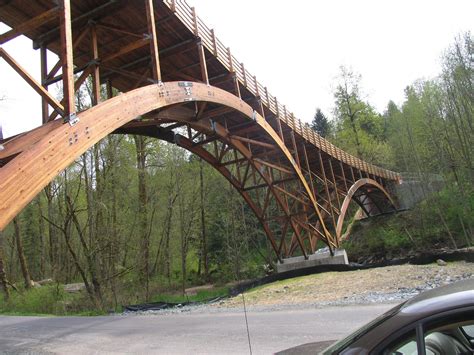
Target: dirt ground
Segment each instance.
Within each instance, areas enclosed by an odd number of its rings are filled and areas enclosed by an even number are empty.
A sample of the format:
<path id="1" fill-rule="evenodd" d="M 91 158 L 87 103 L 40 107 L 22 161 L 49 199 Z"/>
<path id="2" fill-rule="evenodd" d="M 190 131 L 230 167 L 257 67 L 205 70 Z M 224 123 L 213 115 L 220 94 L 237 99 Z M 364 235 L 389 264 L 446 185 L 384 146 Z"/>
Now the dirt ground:
<path id="1" fill-rule="evenodd" d="M 465 262 L 454 262 L 441 266 L 437 264 L 421 265 L 407 265 L 393 266 L 346 272 L 331 272 L 312 275 L 276 282 L 253 289 L 244 294 L 246 303 L 249 307 L 256 306 L 266 306 L 314 304 L 343 304 L 366 303 L 396 302 L 413 296 L 422 291 L 461 280 L 474 277 L 474 264 Z M 239 307 L 242 303 L 241 295 L 217 303 L 213 307 L 226 308 Z"/>

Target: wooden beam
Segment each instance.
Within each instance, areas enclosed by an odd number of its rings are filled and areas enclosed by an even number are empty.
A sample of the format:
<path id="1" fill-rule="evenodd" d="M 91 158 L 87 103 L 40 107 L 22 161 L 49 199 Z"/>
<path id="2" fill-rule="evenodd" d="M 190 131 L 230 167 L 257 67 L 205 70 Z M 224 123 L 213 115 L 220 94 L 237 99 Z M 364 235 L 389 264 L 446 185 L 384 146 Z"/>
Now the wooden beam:
<path id="1" fill-rule="evenodd" d="M 264 165 L 277 170 L 285 173 L 290 175 L 294 175 L 294 172 L 281 166 L 274 164 L 268 162 L 264 160 L 256 158 L 254 160 Z"/>
<path id="2" fill-rule="evenodd" d="M 117 51 L 115 51 L 106 56 L 104 56 L 101 60 L 102 63 L 104 63 L 112 60 L 123 55 L 143 47 L 149 43 L 150 42 L 148 39 L 144 38 L 130 43 L 124 46 Z"/>
<path id="3" fill-rule="evenodd" d="M 60 5 L 61 9 L 60 14 L 60 25 L 61 43 L 60 56 L 62 63 L 63 89 L 64 110 L 65 120 L 69 120 L 69 115 L 75 112 L 75 101 L 74 80 L 74 76 L 73 72 L 74 68 L 73 61 L 72 35 L 71 22 L 71 13 L 70 0 L 61 0 Z"/>
<path id="4" fill-rule="evenodd" d="M 46 83 L 45 84 L 47 77 L 48 73 L 47 56 L 47 49 L 45 46 L 41 46 L 40 51 L 40 55 L 41 77 L 41 84 L 46 91 L 48 91 L 48 87 Z M 46 98 L 42 97 L 42 122 L 43 124 L 47 122 L 48 121 L 49 113 L 49 109 L 48 102 L 44 99 Z"/>
<path id="5" fill-rule="evenodd" d="M 35 29 L 44 24 L 52 20 L 56 17 L 58 13 L 59 7 L 54 7 L 27 21 L 22 23 L 16 27 L 10 30 L 5 33 L 0 35 L 0 45 L 1 45 L 18 36 Z"/>
<path id="6" fill-rule="evenodd" d="M 207 85 L 209 85 L 209 81 L 207 65 L 206 60 L 204 47 L 202 41 L 199 41 L 197 45 L 198 47 L 198 52 L 200 61 L 201 75 L 202 81 Z"/>
<path id="7" fill-rule="evenodd" d="M 96 7 L 92 10 L 81 15 L 75 18 L 72 22 L 72 24 L 76 30 L 88 24 L 90 20 L 98 20 L 104 16 L 109 16 L 122 7 L 126 0 L 110 0 L 102 5 Z M 60 36 L 60 29 L 56 28 L 38 37 L 38 38 L 33 41 L 33 49 L 39 49 L 42 44 L 46 45 L 55 40 Z"/>
<path id="8" fill-rule="evenodd" d="M 254 145 L 260 146 L 265 148 L 272 149 L 272 150 L 277 148 L 275 145 L 263 142 L 248 138 L 235 135 L 231 135 L 230 138 L 233 139 L 247 143 Z"/>
<path id="9" fill-rule="evenodd" d="M 150 49 L 152 61 L 153 78 L 159 82 L 163 81 L 162 80 L 160 65 L 158 44 L 155 20 L 153 0 L 145 0 L 146 10 L 147 15 L 148 33 L 150 37 Z"/>
<path id="10" fill-rule="evenodd" d="M 22 78 L 42 97 L 56 110 L 61 114 L 63 114 L 65 109 L 46 89 L 31 76 L 30 76 L 28 72 L 17 63 L 4 49 L 0 47 L 0 55 Z"/>
<path id="11" fill-rule="evenodd" d="M 114 25 L 101 23 L 97 23 L 95 26 L 100 29 L 108 30 L 122 34 L 138 38 L 143 38 L 143 34 L 135 33 L 125 29 L 119 27 Z"/>
<path id="12" fill-rule="evenodd" d="M 93 84 L 92 97 L 93 105 L 99 104 L 101 100 L 100 89 L 100 72 L 99 63 L 94 63 L 92 69 L 92 86 Z M 93 60 L 98 61 L 99 59 L 98 41 L 97 34 L 97 30 L 95 26 L 91 26 L 90 30 L 91 32 L 91 46 L 92 56 Z"/>

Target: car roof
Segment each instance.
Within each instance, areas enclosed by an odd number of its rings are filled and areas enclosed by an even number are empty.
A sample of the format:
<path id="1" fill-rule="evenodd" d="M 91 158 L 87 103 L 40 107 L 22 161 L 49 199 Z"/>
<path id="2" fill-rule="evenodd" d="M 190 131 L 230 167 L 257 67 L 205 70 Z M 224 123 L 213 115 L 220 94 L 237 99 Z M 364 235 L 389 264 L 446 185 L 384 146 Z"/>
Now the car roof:
<path id="1" fill-rule="evenodd" d="M 398 312 L 413 315 L 427 313 L 434 311 L 439 312 L 472 304 L 474 305 L 474 279 L 469 279 L 433 289 L 422 293 L 405 302 Z"/>

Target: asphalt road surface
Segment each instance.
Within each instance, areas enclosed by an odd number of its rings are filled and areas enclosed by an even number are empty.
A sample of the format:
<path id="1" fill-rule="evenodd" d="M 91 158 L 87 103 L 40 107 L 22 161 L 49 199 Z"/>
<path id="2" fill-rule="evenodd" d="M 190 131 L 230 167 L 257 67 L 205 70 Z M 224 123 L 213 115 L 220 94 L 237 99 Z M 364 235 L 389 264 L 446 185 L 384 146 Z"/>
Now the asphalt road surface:
<path id="1" fill-rule="evenodd" d="M 47 354 L 51 353 L 66 354 L 150 354 L 249 354 L 249 348 L 244 313 L 239 311 L 225 311 L 217 313 L 186 313 L 176 314 L 109 316 L 93 317 L 30 317 L 0 316 L 0 354 Z M 251 311 L 247 313 L 253 354 L 270 354 L 304 344 L 339 339 L 394 305 L 380 305 L 331 307 L 318 309 L 266 311 Z"/>

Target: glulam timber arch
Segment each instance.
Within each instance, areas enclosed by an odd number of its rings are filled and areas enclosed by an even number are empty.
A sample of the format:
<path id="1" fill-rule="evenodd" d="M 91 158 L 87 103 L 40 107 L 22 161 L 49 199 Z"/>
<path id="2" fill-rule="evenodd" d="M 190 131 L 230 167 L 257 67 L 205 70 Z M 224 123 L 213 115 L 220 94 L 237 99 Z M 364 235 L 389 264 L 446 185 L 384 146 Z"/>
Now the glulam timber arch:
<path id="1" fill-rule="evenodd" d="M 182 0 L 35 0 L 0 0 L 0 21 L 12 28 L 0 35 L 0 56 L 41 98 L 42 126 L 3 140 L 0 130 L 0 231 L 49 182 L 77 157 L 108 134 L 141 134 L 166 140 L 193 152 L 212 165 L 237 189 L 260 221 L 278 259 L 298 254 L 308 256 L 324 243 L 332 250 L 339 247 L 342 224 L 350 201 L 354 200 L 371 215 L 384 212 L 394 206 L 389 194 L 392 186 L 401 182 L 398 174 L 366 162 L 333 145 L 301 121 L 247 70 L 187 3 Z M 1 45 L 23 34 L 32 40 L 34 49 L 39 49 L 41 74 L 37 81 Z M 89 78 L 91 85 L 91 109 L 76 113 L 75 94 Z M 48 89 L 55 83 L 62 83 L 62 99 L 58 100 Z M 295 94 L 305 89 L 292 82 L 292 75 L 285 75 L 288 85 L 293 85 Z M 59 56 L 57 62 L 48 64 L 49 51 Z M 364 178 L 371 182 L 358 186 Z"/>
<path id="2" fill-rule="evenodd" d="M 276 189 L 272 168 L 281 171 L 285 169 L 259 159 L 254 158 L 244 139 L 233 135 L 220 124 L 210 119 L 195 119 L 195 112 L 189 109 L 167 113 L 165 109 L 192 102 L 198 104 L 215 103 L 239 112 L 242 116 L 265 132 L 272 143 L 260 143 L 279 151 L 286 158 L 291 170 L 286 169 L 285 173 L 298 181 L 305 194 L 310 197 L 306 206 L 313 208 L 313 212 L 321 222 L 325 234 L 318 236 L 308 226 L 304 226 L 306 231 L 311 234 L 308 239 L 320 238 L 333 247 L 335 243 L 325 226 L 316 202 L 302 173 L 286 147 L 271 126 L 247 104 L 226 91 L 203 84 L 188 82 L 173 82 L 152 85 L 131 91 L 108 100 L 78 115 L 78 123 L 74 125 L 52 123 L 42 129 L 44 135 L 38 137 L 38 130 L 13 140 L 5 146 L 5 154 L 15 155 L 15 149 L 22 151 L 0 170 L 0 229 L 4 228 L 49 182 L 85 151 L 110 133 L 133 133 L 144 134 L 168 140 L 181 146 L 198 155 L 218 169 L 238 190 L 260 220 L 276 253 L 280 257 L 286 235 L 282 233 L 279 245 L 264 218 L 265 211 L 252 200 L 241 181 L 232 175 L 228 169 L 220 163 L 224 155 L 234 148 L 241 158 L 249 163 L 245 167 L 248 176 L 250 168 L 259 175 L 266 189 L 265 206 L 269 206 L 270 195 L 272 195 L 281 212 L 285 214 L 303 255 L 308 255 L 301 236 L 301 222 L 292 217 L 289 206 L 284 201 L 283 193 Z M 226 145 L 221 147 L 220 161 L 208 151 L 201 147 L 189 137 L 164 132 L 156 127 L 163 122 L 178 122 L 186 124 L 200 133 L 215 137 Z M 300 199 L 296 198 L 294 203 L 298 203 Z"/>
<path id="3" fill-rule="evenodd" d="M 341 212 L 338 218 L 336 229 L 336 236 L 337 240 L 341 240 L 344 221 L 350 204 L 353 200 L 361 208 L 367 217 L 391 212 L 397 210 L 397 205 L 386 189 L 377 182 L 371 179 L 360 179 L 351 186 L 346 196 L 345 197 L 341 207 Z"/>

